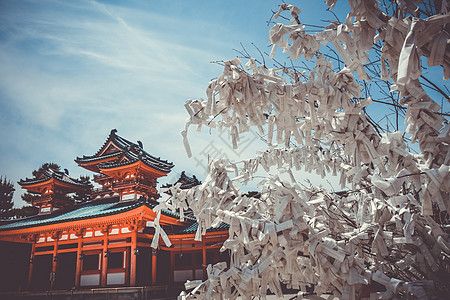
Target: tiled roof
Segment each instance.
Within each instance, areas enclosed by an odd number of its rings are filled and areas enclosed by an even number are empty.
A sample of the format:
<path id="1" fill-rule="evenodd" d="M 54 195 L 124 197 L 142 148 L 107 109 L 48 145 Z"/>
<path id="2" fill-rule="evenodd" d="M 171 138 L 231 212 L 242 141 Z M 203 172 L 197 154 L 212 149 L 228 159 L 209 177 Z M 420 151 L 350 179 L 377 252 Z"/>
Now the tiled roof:
<path id="1" fill-rule="evenodd" d="M 190 177 L 185 174 L 185 171 L 182 171 L 182 172 L 179 179 L 174 183 L 173 184 L 169 184 L 169 183 L 162 186 L 162 188 L 169 188 L 178 183 L 181 183 L 180 189 L 186 189 L 191 188 L 200 184 L 201 184 L 201 181 L 198 180 L 194 174 L 192 177 Z"/>
<path id="2" fill-rule="evenodd" d="M 161 212 L 164 215 L 174 218 L 178 219 L 180 218 L 180 214 L 178 212 L 174 212 L 170 210 L 166 209 L 162 209 Z M 155 201 L 150 201 L 152 202 L 147 202 L 146 205 L 152 209 L 156 207 L 159 203 Z M 187 220 L 192 221 L 196 221 L 196 218 L 190 216 L 184 215 L 184 218 Z"/>
<path id="3" fill-rule="evenodd" d="M 115 214 L 126 211 L 139 206 L 137 202 L 125 202 L 119 203 L 117 197 L 102 200 L 92 201 L 82 205 L 60 210 L 48 215 L 38 215 L 23 219 L 22 219 L 0 226 L 0 231 L 25 228 L 72 221 L 94 218 Z"/>
<path id="4" fill-rule="evenodd" d="M 76 157 L 75 162 L 80 163 L 91 162 L 107 158 L 113 158 L 119 154 L 124 155 L 129 159 L 128 161 L 116 162 L 106 162 L 98 165 L 102 168 L 110 168 L 133 163 L 140 160 L 149 166 L 163 172 L 169 172 L 173 168 L 174 164 L 158 157 L 153 156 L 143 150 L 142 142 L 134 143 L 116 134 L 118 130 L 113 129 L 103 145 L 94 155 L 90 156 Z M 111 140 L 115 145 L 122 150 L 110 154 L 100 155 L 101 152 L 108 143 Z"/>
<path id="5" fill-rule="evenodd" d="M 195 234 L 197 230 L 198 226 L 198 222 L 196 222 L 191 225 L 183 229 L 176 233 L 174 234 Z M 215 228 L 211 227 L 206 230 L 206 232 L 210 232 L 225 231 L 229 229 L 229 224 L 222 222 L 219 226 Z"/>
<path id="6" fill-rule="evenodd" d="M 86 219 L 92 219 L 100 217 L 119 214 L 141 206 L 145 205 L 152 209 L 159 203 L 148 203 L 142 200 L 135 201 L 119 202 L 119 197 L 113 197 L 89 202 L 67 209 L 62 209 L 47 215 L 38 215 L 18 220 L 10 221 L 6 224 L 0 224 L 0 231 L 12 230 L 54 224 L 74 221 Z M 161 210 L 162 214 L 170 217 L 179 219 L 179 214 L 168 210 Z M 191 221 L 196 219 L 189 217 Z"/>
<path id="7" fill-rule="evenodd" d="M 39 177 L 29 179 L 29 178 L 24 179 L 26 180 L 21 180 L 18 182 L 21 186 L 34 184 L 44 182 L 52 178 L 53 178 L 61 182 L 67 183 L 73 185 L 79 186 L 83 186 L 87 187 L 89 184 L 70 177 L 69 175 L 64 172 L 58 171 L 56 171 L 52 169 L 47 169 L 49 170 L 44 170 L 39 176 Z"/>
<path id="8" fill-rule="evenodd" d="M 168 172 L 172 169 L 173 165 L 166 162 L 160 160 L 149 155 L 142 150 L 137 154 L 130 151 L 124 151 L 123 154 L 129 160 L 124 160 L 120 162 L 105 162 L 98 165 L 99 169 L 103 169 L 116 168 L 114 167 L 129 165 L 139 161 L 141 161 L 148 166 L 157 170 L 164 172 Z"/>
<path id="9" fill-rule="evenodd" d="M 84 154 L 82 158 L 78 157 L 74 160 L 77 162 L 90 162 L 105 159 L 114 157 L 119 155 L 123 153 L 124 152 L 115 152 L 113 153 L 108 154 L 101 156 L 86 156 Z"/>

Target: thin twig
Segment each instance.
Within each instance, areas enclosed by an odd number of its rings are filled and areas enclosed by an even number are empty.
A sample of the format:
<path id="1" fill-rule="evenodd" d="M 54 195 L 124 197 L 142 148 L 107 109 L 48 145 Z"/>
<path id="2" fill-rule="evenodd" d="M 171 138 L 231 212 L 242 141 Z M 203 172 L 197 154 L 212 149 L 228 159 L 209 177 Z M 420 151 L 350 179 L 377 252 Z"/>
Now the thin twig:
<path id="1" fill-rule="evenodd" d="M 426 81 L 431 85 L 433 86 L 436 91 L 440 93 L 449 101 L 450 101 L 450 96 L 448 95 L 432 82 L 424 76 L 423 75 L 419 76 L 424 79 Z"/>

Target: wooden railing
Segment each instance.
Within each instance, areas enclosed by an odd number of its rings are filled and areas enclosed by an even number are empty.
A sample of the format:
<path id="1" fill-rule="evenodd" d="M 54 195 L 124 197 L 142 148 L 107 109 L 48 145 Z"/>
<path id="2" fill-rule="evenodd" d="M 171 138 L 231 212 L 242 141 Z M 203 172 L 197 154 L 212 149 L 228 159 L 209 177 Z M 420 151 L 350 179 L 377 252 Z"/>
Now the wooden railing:
<path id="1" fill-rule="evenodd" d="M 127 287 L 103 288 L 80 289 L 62 290 L 56 290 L 37 292 L 10 292 L 0 293 L 0 299 L 52 299 L 56 300 L 71 299 L 151 299 L 155 299 L 155 296 L 159 298 L 163 297 L 167 297 L 169 293 L 174 294 L 173 286 L 169 289 L 168 285 L 156 285 L 152 286 Z M 178 285 L 175 289 L 179 289 Z"/>

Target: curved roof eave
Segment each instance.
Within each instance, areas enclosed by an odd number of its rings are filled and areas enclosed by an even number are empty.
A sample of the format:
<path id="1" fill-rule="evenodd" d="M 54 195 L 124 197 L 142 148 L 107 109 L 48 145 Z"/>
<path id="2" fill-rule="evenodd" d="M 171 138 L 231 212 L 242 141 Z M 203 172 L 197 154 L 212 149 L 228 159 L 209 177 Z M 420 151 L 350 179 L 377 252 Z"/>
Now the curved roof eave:
<path id="1" fill-rule="evenodd" d="M 151 164 L 145 160 L 141 159 L 131 159 L 131 160 L 119 162 L 117 163 L 103 163 L 98 165 L 99 170 L 108 170 L 125 166 L 129 166 L 140 162 L 153 169 L 160 172 L 165 174 L 169 173 L 172 167 L 168 168 L 166 168 L 153 164 Z"/>
<path id="2" fill-rule="evenodd" d="M 0 235 L 5 232 L 12 231 L 22 231 L 27 232 L 31 228 L 37 228 L 33 231 L 39 231 L 42 227 L 47 226 L 62 228 L 66 228 L 80 226 L 88 220 L 93 220 L 88 223 L 101 223 L 109 220 L 113 222 L 122 219 L 118 215 L 126 214 L 122 218 L 128 217 L 127 213 L 140 208 L 145 207 L 150 210 L 156 215 L 153 209 L 157 204 L 141 201 L 119 202 L 117 198 L 98 200 L 91 201 L 73 209 L 61 210 L 49 215 L 38 215 L 23 219 L 19 219 L 0 226 Z M 160 211 L 164 218 L 169 218 L 175 220 L 172 222 L 166 221 L 170 223 L 181 223 L 179 214 L 165 209 Z M 188 221 L 196 221 L 191 217 L 184 217 Z M 115 215 L 114 219 L 110 218 Z"/>
<path id="3" fill-rule="evenodd" d="M 116 134 L 118 130 L 112 129 L 108 137 L 101 147 L 94 155 L 90 156 L 77 157 L 74 162 L 81 163 L 94 162 L 106 158 L 111 158 L 120 154 L 124 153 L 127 155 L 138 157 L 138 153 L 142 153 L 143 160 L 149 160 L 149 166 L 160 166 L 157 168 L 163 169 L 169 171 L 174 167 L 173 163 L 151 155 L 143 149 L 142 145 L 137 144 L 130 141 Z M 100 155 L 105 149 L 105 148 L 109 143 L 110 141 L 123 150 L 105 155 Z"/>

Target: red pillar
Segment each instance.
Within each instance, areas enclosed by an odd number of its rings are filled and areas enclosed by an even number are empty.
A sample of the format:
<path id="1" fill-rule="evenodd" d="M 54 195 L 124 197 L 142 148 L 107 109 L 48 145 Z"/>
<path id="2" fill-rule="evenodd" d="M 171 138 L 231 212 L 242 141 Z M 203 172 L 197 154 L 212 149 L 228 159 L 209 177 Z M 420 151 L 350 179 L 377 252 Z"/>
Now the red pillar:
<path id="1" fill-rule="evenodd" d="M 131 254 L 130 252 L 131 257 L 130 276 L 130 286 L 135 286 L 136 284 L 136 265 L 137 255 L 136 251 L 137 247 L 137 229 L 134 229 L 132 232 L 131 243 Z"/>
<path id="2" fill-rule="evenodd" d="M 203 280 L 206 280 L 207 278 L 207 272 L 206 267 L 207 269 L 206 254 L 206 243 L 204 235 L 202 238 L 202 260 L 203 276 Z"/>
<path id="3" fill-rule="evenodd" d="M 29 269 L 27 285 L 27 290 L 30 290 L 31 288 L 32 281 L 33 271 L 34 262 L 33 262 L 35 255 L 36 241 L 37 240 L 33 241 L 32 246 L 30 257 L 29 265 Z"/>
<path id="4" fill-rule="evenodd" d="M 152 249 L 152 285 L 156 285 L 157 279 L 157 251 L 156 249 Z"/>
<path id="5" fill-rule="evenodd" d="M 102 287 L 107 285 L 107 274 L 108 256 L 109 252 L 108 251 L 108 241 L 109 227 L 102 229 L 103 236 L 104 234 L 102 259 L 101 268 L 101 285 Z"/>
<path id="6" fill-rule="evenodd" d="M 50 288 L 51 290 L 55 289 L 56 278 L 56 274 L 58 261 L 58 246 L 60 235 L 61 234 L 57 233 L 53 235 L 52 234 L 52 239 L 54 239 L 55 240 L 53 254 L 52 267 L 52 271 L 50 275 Z"/>
<path id="7" fill-rule="evenodd" d="M 77 287 L 77 289 L 80 285 L 80 279 L 82 263 L 82 255 L 83 239 L 84 233 L 82 230 L 81 232 L 77 232 L 76 235 L 78 238 L 77 258 L 76 268 L 75 283 L 75 287 Z"/>

